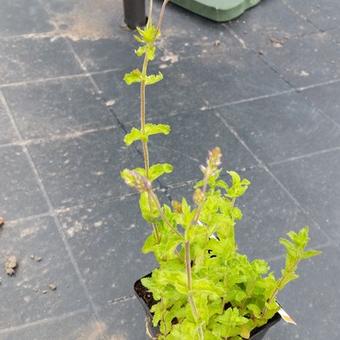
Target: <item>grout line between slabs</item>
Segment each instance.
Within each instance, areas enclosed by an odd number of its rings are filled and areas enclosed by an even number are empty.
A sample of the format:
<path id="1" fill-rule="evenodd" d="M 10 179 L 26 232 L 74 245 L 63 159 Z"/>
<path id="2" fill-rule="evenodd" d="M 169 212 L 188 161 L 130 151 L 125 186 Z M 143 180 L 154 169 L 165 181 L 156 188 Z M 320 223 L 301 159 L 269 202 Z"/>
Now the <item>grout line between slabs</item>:
<path id="1" fill-rule="evenodd" d="M 84 308 L 68 313 L 66 313 L 62 315 L 54 317 L 42 319 L 37 321 L 26 323 L 18 326 L 14 326 L 12 327 L 0 329 L 0 334 L 16 331 L 24 329 L 31 327 L 37 326 L 50 323 L 50 322 L 59 321 L 65 320 L 65 319 L 76 316 L 83 313 L 88 312 L 88 309 Z"/>
<path id="2" fill-rule="evenodd" d="M 84 130 L 80 130 L 64 134 L 65 135 L 51 135 L 47 137 L 36 138 L 32 138 L 24 140 L 18 140 L 10 143 L 0 144 L 0 148 L 3 148 L 15 146 L 26 146 L 57 141 L 65 141 L 80 138 L 88 134 L 100 132 L 111 131 L 115 130 L 118 126 L 112 125 L 108 126 L 96 128 L 93 128 Z"/>
<path id="3" fill-rule="evenodd" d="M 233 29 L 230 24 L 222 24 L 229 32 L 239 43 L 243 49 L 247 49 L 253 53 L 268 67 L 275 73 L 279 76 L 279 78 L 287 84 L 291 89 L 273 94 L 274 95 L 265 95 L 264 98 L 270 97 L 292 92 L 298 92 L 296 93 L 302 92 L 306 90 L 336 83 L 338 83 L 340 80 L 339 78 L 333 79 L 326 81 L 312 84 L 304 86 L 296 86 L 287 79 L 284 75 L 280 73 L 280 71 L 276 69 L 276 67 L 266 60 L 265 56 L 258 55 L 258 53 L 255 48 L 248 47 L 246 43 Z M 302 38 L 311 35 L 325 32 L 306 19 L 308 23 L 310 23 L 313 27 L 317 29 L 317 31 L 304 34 L 305 35 L 297 36 L 294 38 Z M 219 106 L 219 107 L 226 106 L 234 104 L 235 103 L 227 103 Z M 253 98 L 249 98 L 249 101 L 254 100 Z M 236 105 L 239 102 L 235 102 Z"/>
<path id="4" fill-rule="evenodd" d="M 264 99 L 275 97 L 296 92 L 297 91 L 293 88 L 286 90 L 264 95 L 242 99 L 235 101 L 233 101 L 217 105 L 210 106 L 208 107 L 204 107 L 200 108 L 200 111 L 207 111 L 225 107 L 237 105 L 239 104 L 251 102 Z"/>
<path id="5" fill-rule="evenodd" d="M 57 207 L 53 209 L 54 215 L 64 214 L 76 209 L 78 209 L 86 205 L 91 205 L 99 201 L 104 204 L 111 201 L 116 202 L 137 198 L 139 194 L 136 192 L 127 193 L 122 195 L 114 196 L 109 197 L 105 195 L 101 196 L 97 196 L 96 199 L 84 201 L 78 204 L 65 207 Z M 6 225 L 9 226 L 14 225 L 21 222 L 24 222 L 44 217 L 53 217 L 53 213 L 49 212 L 39 214 L 31 215 L 26 217 L 6 220 Z M 154 189 L 157 193 L 163 189 L 160 187 L 156 187 Z"/>
<path id="6" fill-rule="evenodd" d="M 37 169 L 29 152 L 28 148 L 24 145 L 22 149 L 26 156 L 31 168 L 34 173 L 39 187 L 43 195 L 49 210 L 50 215 L 52 216 L 65 247 L 68 254 L 70 260 L 73 266 L 81 286 L 95 316 L 97 323 L 100 319 L 98 312 L 98 310 L 91 297 L 88 290 L 77 263 L 74 257 L 71 249 L 64 233 L 60 222 L 54 210 L 53 206 Z M 0 92 L 0 100 L 3 104 L 6 110 L 8 116 L 19 139 L 19 140 L 23 140 L 22 136 L 17 126 L 14 118 L 12 114 L 5 98 L 2 92 Z"/>
<path id="7" fill-rule="evenodd" d="M 40 78 L 9 83 L 4 84 L 0 84 L 0 89 L 4 88 L 13 87 L 24 86 L 28 85 L 35 84 L 52 81 L 64 80 L 81 78 L 85 78 L 91 75 L 104 74 L 112 72 L 116 72 L 121 70 L 121 68 L 111 68 L 113 69 L 108 69 L 83 73 L 77 73 L 69 75 L 63 75 L 54 77 Z"/>
<path id="8" fill-rule="evenodd" d="M 336 146 L 328 149 L 321 150 L 298 156 L 296 156 L 281 160 L 268 163 L 269 166 L 274 166 L 291 162 L 308 158 L 312 158 L 312 157 L 324 154 L 333 152 L 340 151 L 340 146 Z"/>
<path id="9" fill-rule="evenodd" d="M 252 156 L 258 163 L 260 167 L 264 169 L 273 179 L 281 188 L 296 205 L 304 214 L 310 218 L 329 242 L 332 242 L 330 236 L 322 229 L 317 221 L 310 214 L 308 209 L 306 210 L 299 202 L 284 185 L 273 173 L 269 168 L 251 149 L 242 139 L 238 134 L 234 128 L 227 122 L 225 118 L 221 116 L 217 111 L 215 114 L 225 126 L 234 136 L 241 144 Z"/>
<path id="10" fill-rule="evenodd" d="M 260 55 L 258 53 L 254 48 L 248 47 L 244 40 L 232 29 L 230 25 L 226 24 L 223 24 L 224 26 L 235 39 L 239 42 L 242 47 L 243 48 L 248 50 L 252 53 L 260 60 L 273 72 L 277 75 L 278 75 L 280 79 L 290 87 L 290 90 L 287 90 L 289 94 L 289 91 L 296 91 L 295 87 L 286 79 L 284 75 L 283 75 L 272 65 L 263 57 Z M 281 91 L 284 92 L 286 91 Z"/>
<path id="11" fill-rule="evenodd" d="M 319 27 L 312 21 L 306 16 L 301 13 L 297 10 L 295 9 L 289 4 L 284 0 L 281 0 L 281 1 L 288 9 L 290 11 L 295 15 L 304 21 L 312 26 L 317 30 L 318 30 L 320 34 L 320 32 L 323 32 L 323 30 Z"/>
<path id="12" fill-rule="evenodd" d="M 32 215 L 25 217 L 7 220 L 6 221 L 6 227 L 9 227 L 18 223 L 31 221 L 32 220 L 47 217 L 53 217 L 50 212 L 45 212 L 47 213 L 44 213 Z"/>

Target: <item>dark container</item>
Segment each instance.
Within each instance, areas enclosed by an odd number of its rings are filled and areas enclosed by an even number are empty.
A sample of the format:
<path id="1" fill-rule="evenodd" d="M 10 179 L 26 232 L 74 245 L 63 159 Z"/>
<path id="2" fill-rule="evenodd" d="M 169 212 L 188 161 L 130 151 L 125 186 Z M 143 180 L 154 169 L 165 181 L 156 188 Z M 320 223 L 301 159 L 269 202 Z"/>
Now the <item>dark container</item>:
<path id="1" fill-rule="evenodd" d="M 145 4 L 145 0 L 123 0 L 124 8 L 124 20 L 127 26 L 131 29 L 136 29 L 136 27 L 141 27 L 145 25 L 147 20 L 146 13 Z"/>
<path id="2" fill-rule="evenodd" d="M 159 333 L 159 328 L 153 327 L 152 322 L 153 315 L 150 311 L 150 307 L 157 302 L 153 298 L 151 293 L 147 292 L 146 288 L 142 284 L 140 279 L 134 283 L 134 288 L 135 294 L 140 303 L 141 303 L 146 314 L 146 325 L 147 329 L 146 330 L 148 335 L 152 338 L 158 339 L 156 338 Z M 262 340 L 269 329 L 281 320 L 281 317 L 279 313 L 276 313 L 268 322 L 268 323 L 258 328 L 254 329 L 251 333 L 250 340 Z M 146 277 L 150 277 L 151 273 L 145 276 Z"/>

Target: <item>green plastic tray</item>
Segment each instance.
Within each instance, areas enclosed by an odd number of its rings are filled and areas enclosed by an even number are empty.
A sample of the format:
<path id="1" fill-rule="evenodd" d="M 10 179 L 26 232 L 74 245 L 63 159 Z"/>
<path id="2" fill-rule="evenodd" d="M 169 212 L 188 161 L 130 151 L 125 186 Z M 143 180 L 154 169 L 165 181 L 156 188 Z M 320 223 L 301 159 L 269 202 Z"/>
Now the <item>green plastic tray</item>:
<path id="1" fill-rule="evenodd" d="M 250 8 L 258 4 L 262 0 L 172 0 L 172 4 L 173 3 L 186 9 L 194 13 L 202 16 L 217 22 L 224 22 L 238 17 L 245 11 Z"/>

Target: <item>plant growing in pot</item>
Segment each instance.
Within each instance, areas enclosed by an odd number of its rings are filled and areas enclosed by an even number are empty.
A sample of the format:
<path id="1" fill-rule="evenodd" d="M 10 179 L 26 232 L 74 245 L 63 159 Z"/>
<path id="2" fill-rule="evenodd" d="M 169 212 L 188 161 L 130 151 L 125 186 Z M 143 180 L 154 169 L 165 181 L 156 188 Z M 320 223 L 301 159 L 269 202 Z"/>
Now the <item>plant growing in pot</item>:
<path id="1" fill-rule="evenodd" d="M 286 263 L 277 279 L 266 261 L 260 259 L 250 260 L 238 251 L 235 239 L 235 223 L 242 218 L 242 213 L 236 204 L 237 199 L 245 193 L 250 183 L 247 179 L 242 179 L 235 171 L 229 171 L 229 182 L 222 179 L 221 159 L 222 155 L 221 150 L 217 147 L 210 151 L 205 165 L 201 165 L 202 177 L 194 186 L 193 205 L 189 204 L 185 198 L 180 201 L 173 201 L 171 205 L 161 204 L 152 183 L 163 174 L 172 172 L 173 166 L 167 163 L 150 165 L 149 161 L 148 140 L 154 134 L 170 134 L 170 125 L 146 123 L 145 99 L 146 87 L 161 81 L 163 77 L 162 73 L 148 75 L 148 63 L 155 59 L 156 41 L 159 37 L 166 4 L 164 0 L 157 25 L 152 23 L 152 1 L 151 1 L 147 25 L 143 29 L 139 28 L 135 38 L 141 44 L 135 53 L 144 58 L 142 69 L 136 69 L 125 75 L 124 80 L 128 85 L 140 83 L 140 127 L 131 129 L 124 139 L 127 146 L 141 141 L 144 158 L 144 167 L 123 170 L 121 174 L 125 182 L 140 193 L 139 203 L 142 216 L 151 225 L 150 234 L 145 241 L 142 252 L 154 254 L 159 266 L 135 283 L 135 289 L 153 323 L 148 328 L 149 335 L 158 339 L 202 340 L 229 339 L 260 339 L 266 330 L 280 319 L 280 306 L 277 301 L 277 295 L 287 284 L 297 278 L 296 270 L 301 261 L 319 254 L 317 250 L 306 250 L 309 240 L 307 226 L 298 232 L 288 232 L 288 239 L 281 239 L 280 243 L 286 248 Z"/>

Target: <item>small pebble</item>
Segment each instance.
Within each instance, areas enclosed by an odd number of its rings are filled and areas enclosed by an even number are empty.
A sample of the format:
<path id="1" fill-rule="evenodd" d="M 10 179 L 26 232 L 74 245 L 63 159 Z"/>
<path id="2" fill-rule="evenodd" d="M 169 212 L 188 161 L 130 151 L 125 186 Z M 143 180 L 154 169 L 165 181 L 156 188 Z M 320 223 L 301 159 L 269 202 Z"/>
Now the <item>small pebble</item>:
<path id="1" fill-rule="evenodd" d="M 107 100 L 106 105 L 107 107 L 112 106 L 115 104 L 115 100 L 113 99 L 108 101 Z"/>
<path id="2" fill-rule="evenodd" d="M 16 257 L 12 255 L 8 257 L 5 263 L 5 270 L 6 274 L 10 276 L 14 276 L 16 272 L 16 270 L 18 265 Z"/>
<path id="3" fill-rule="evenodd" d="M 54 284 L 52 283 L 48 285 L 49 289 L 53 291 L 55 291 L 57 288 L 58 287 Z"/>
<path id="4" fill-rule="evenodd" d="M 43 294 L 47 294 L 47 290 L 43 290 L 42 293 Z"/>
<path id="5" fill-rule="evenodd" d="M 2 227 L 3 226 L 5 222 L 4 218 L 0 216 L 0 227 Z"/>
<path id="6" fill-rule="evenodd" d="M 41 262 L 42 261 L 42 257 L 37 256 L 33 254 L 29 256 L 31 257 L 30 258 L 35 261 L 37 262 Z"/>

